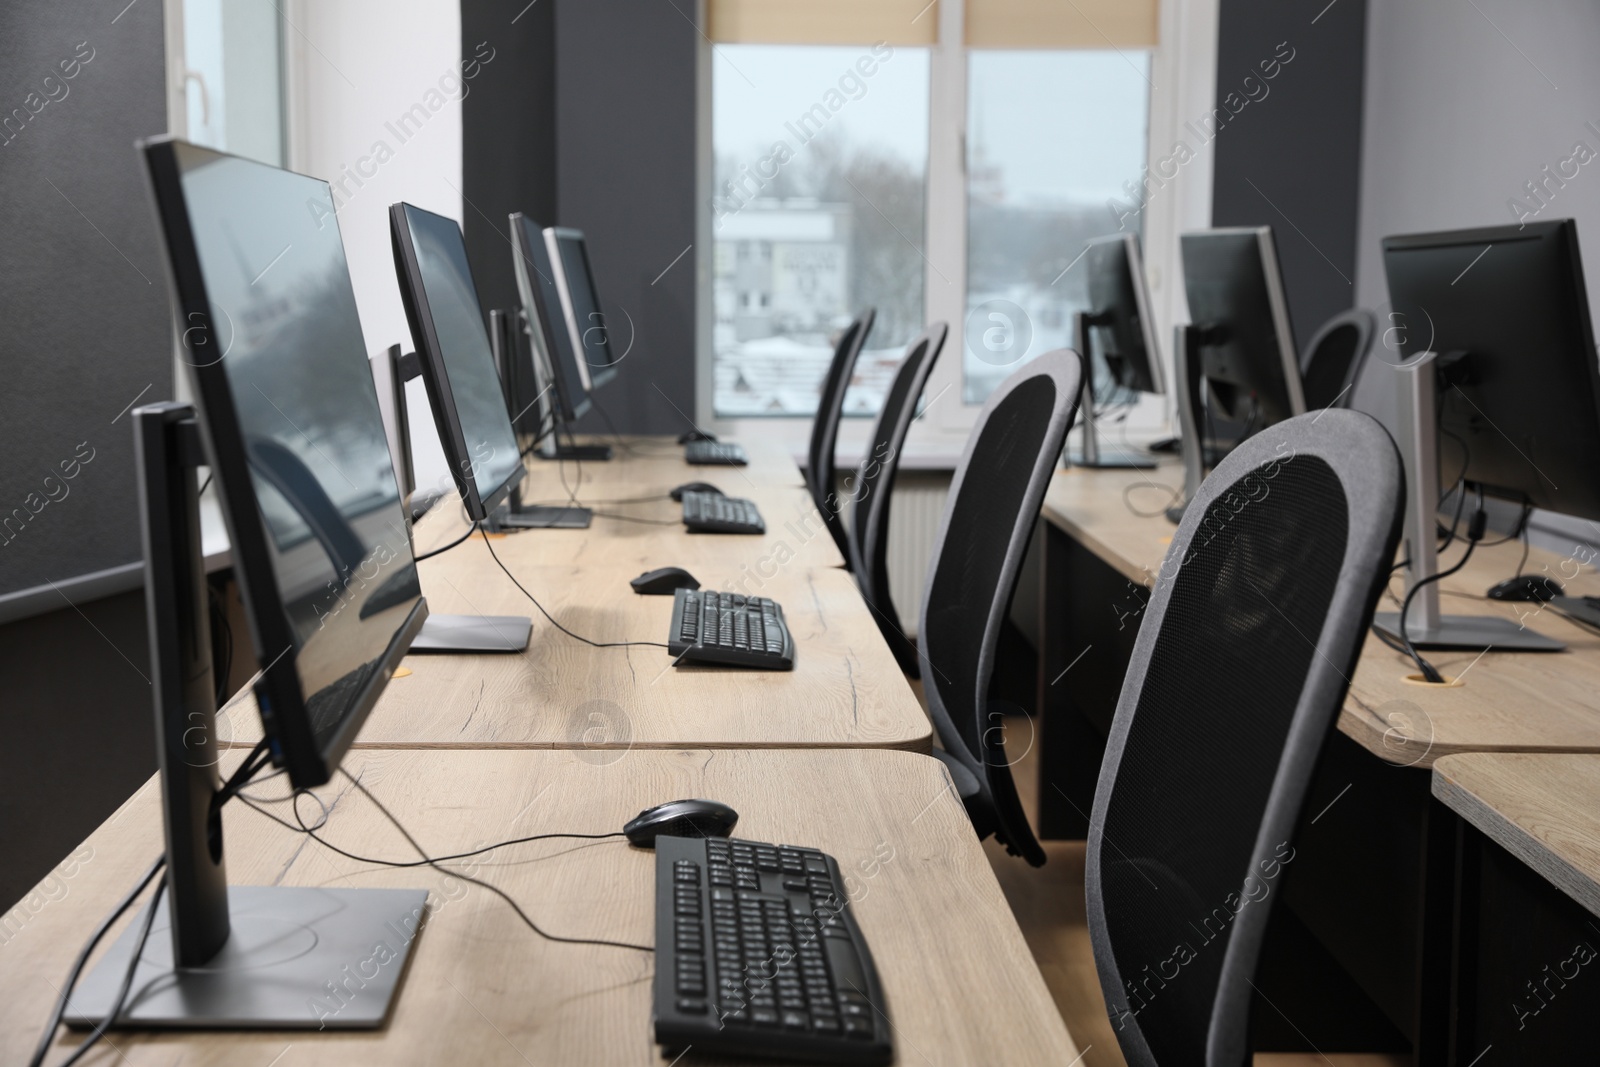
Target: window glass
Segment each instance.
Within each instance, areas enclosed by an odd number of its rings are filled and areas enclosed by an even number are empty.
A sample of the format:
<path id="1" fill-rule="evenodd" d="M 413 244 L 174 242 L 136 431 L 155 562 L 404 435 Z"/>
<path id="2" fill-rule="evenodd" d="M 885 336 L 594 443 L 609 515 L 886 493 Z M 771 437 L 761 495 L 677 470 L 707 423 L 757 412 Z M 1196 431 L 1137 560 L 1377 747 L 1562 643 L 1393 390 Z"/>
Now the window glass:
<path id="1" fill-rule="evenodd" d="M 183 11 L 187 140 L 280 167 L 285 163 L 282 93 L 280 17 L 274 0 L 185 0 Z"/>
<path id="2" fill-rule="evenodd" d="M 1087 292 L 1079 260 L 1088 239 L 1125 229 L 1140 230 L 1149 100 L 1147 52 L 973 50 L 968 61 L 967 184 L 967 294 L 963 352 L 963 397 L 966 404 L 980 404 L 1019 364 L 1046 351 L 1072 345 L 1072 316 L 1086 306 Z"/>
<path id="3" fill-rule="evenodd" d="M 836 335 L 869 306 L 878 314 L 846 396 L 847 414 L 876 414 L 907 342 L 923 330 L 925 184 L 928 152 L 929 58 L 926 49 L 880 45 L 855 47 L 719 45 L 713 49 L 713 154 L 714 411 L 718 417 L 813 415 Z"/>

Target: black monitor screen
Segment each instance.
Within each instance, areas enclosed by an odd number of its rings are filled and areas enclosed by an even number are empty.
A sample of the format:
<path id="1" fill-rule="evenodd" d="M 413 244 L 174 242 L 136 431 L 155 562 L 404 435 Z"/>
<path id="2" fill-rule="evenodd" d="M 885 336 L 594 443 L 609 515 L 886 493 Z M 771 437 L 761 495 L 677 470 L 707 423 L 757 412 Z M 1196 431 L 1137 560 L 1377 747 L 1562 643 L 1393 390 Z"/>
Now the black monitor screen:
<path id="1" fill-rule="evenodd" d="M 522 473 L 521 458 L 470 269 L 460 226 L 453 220 L 406 204 L 396 205 L 391 219 L 405 228 L 396 232 L 397 241 L 407 241 L 414 254 L 415 275 L 397 258 L 402 292 L 446 454 L 471 513 L 492 507 L 500 493 Z"/>
<path id="2" fill-rule="evenodd" d="M 1280 422 L 1304 410 L 1299 370 L 1288 310 L 1270 227 L 1213 230 L 1182 234 L 1179 240 L 1190 320 L 1204 332 L 1198 356 L 1212 402 L 1226 418 L 1242 421 L 1252 430 Z"/>
<path id="3" fill-rule="evenodd" d="M 1159 393 L 1161 389 L 1152 322 L 1136 237 L 1128 233 L 1090 241 L 1087 253 L 1090 349 L 1104 359 L 1117 385 L 1140 392 Z"/>
<path id="4" fill-rule="evenodd" d="M 587 412 L 590 404 L 584 383 L 586 371 L 568 330 L 551 260 L 542 231 L 535 221 L 520 213 L 512 215 L 514 266 L 524 312 L 534 344 L 542 346 L 553 381 L 547 384 L 553 386 L 563 419 L 570 423 Z"/>
<path id="5" fill-rule="evenodd" d="M 1473 230 L 1389 237 L 1383 241 L 1385 271 L 1392 307 L 1386 327 L 1407 358 L 1430 349 L 1439 354 L 1438 387 L 1440 480 L 1446 488 L 1462 478 L 1500 496 L 1592 520 L 1600 518 L 1600 376 L 1575 223 L 1566 220 Z"/>
<path id="6" fill-rule="evenodd" d="M 606 318 L 602 312 L 587 253 L 585 240 L 581 231 L 563 228 L 552 228 L 544 231 L 555 243 L 558 272 L 557 283 L 563 294 L 563 306 L 569 331 L 580 354 L 590 389 L 606 384 L 614 375 L 616 359 Z"/>
<path id="7" fill-rule="evenodd" d="M 179 324 L 213 450 L 239 572 L 254 613 L 279 609 L 286 617 L 299 684 L 319 752 L 333 750 L 353 714 L 364 714 L 385 679 L 374 676 L 422 594 L 328 183 L 180 142 L 165 142 L 149 149 L 179 290 Z M 204 290 L 185 274 L 183 250 L 173 247 L 186 221 Z M 162 158 L 176 161 L 182 205 L 161 195 Z M 288 651 L 268 639 L 257 652 L 270 669 Z M 266 567 L 249 556 L 264 543 Z M 264 526 L 265 537 L 250 535 L 250 522 Z M 262 633 L 284 630 L 269 617 Z"/>

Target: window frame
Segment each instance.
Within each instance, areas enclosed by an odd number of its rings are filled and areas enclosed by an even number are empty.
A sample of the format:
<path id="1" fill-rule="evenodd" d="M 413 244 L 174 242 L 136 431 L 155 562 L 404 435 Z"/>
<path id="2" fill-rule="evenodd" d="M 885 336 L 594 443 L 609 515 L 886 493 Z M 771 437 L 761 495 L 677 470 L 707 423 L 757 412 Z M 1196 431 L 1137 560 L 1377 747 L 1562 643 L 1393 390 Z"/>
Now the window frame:
<path id="1" fill-rule="evenodd" d="M 908 434 L 905 461 L 911 467 L 953 466 L 962 453 L 980 407 L 962 403 L 961 357 L 966 309 L 967 199 L 966 149 L 968 48 L 964 40 L 965 0 L 938 0 L 928 13 L 938 18 L 938 43 L 929 48 L 929 132 L 923 244 L 925 322 L 943 320 L 951 325 L 947 349 L 931 372 L 924 396 L 934 402 Z M 1151 83 L 1146 150 L 1147 160 L 1162 159 L 1183 136 L 1184 118 L 1199 119 L 1214 105 L 1218 0 L 1161 0 L 1159 45 L 1149 51 Z M 711 75 L 717 44 L 703 38 L 699 56 L 697 229 L 703 249 L 697 295 L 696 421 L 703 428 L 734 437 L 778 439 L 798 457 L 806 452 L 812 419 L 804 416 L 717 417 L 714 406 L 713 285 L 714 234 L 709 206 L 713 171 Z M 1212 155 L 1203 147 L 1177 180 L 1148 202 L 1143 219 L 1144 258 L 1166 381 L 1171 382 L 1173 325 L 1187 319 L 1178 251 L 1178 234 L 1211 224 Z M 1140 406 L 1130 423 L 1129 438 L 1149 441 L 1170 431 L 1173 405 L 1170 393 Z M 838 451 L 847 460 L 865 448 L 872 420 L 852 417 L 841 420 Z"/>

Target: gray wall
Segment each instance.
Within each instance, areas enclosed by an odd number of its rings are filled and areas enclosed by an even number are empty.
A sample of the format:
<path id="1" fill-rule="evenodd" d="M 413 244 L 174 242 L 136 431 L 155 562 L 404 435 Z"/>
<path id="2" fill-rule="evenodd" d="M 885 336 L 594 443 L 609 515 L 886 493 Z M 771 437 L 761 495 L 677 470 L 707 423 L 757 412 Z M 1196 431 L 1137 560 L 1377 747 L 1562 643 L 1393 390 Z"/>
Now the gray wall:
<path id="1" fill-rule="evenodd" d="M 1302 349 L 1323 322 L 1353 305 L 1362 133 L 1363 61 L 1367 0 L 1292 0 L 1222 0 L 1219 13 L 1217 101 L 1238 110 L 1216 137 L 1213 197 L 1213 226 L 1272 225 L 1298 346 Z M 1262 80 L 1261 62 L 1292 55 L 1271 80 Z"/>
<path id="2" fill-rule="evenodd" d="M 1356 284 L 1360 303 L 1386 315 L 1388 306 L 1379 242 L 1389 234 L 1517 223 L 1508 203 L 1514 196 L 1535 207 L 1523 186 L 1571 155 L 1577 141 L 1600 153 L 1600 135 L 1585 124 L 1600 121 L 1600 5 L 1590 0 L 1543 0 L 1534 4 L 1505 0 L 1475 0 L 1476 6 L 1452 0 L 1369 0 L 1366 109 Z M 1575 217 L 1585 249 L 1590 306 L 1600 305 L 1600 162 L 1597 158 L 1556 191 L 1537 219 Z M 1355 395 L 1356 404 L 1393 425 L 1394 409 L 1385 360 L 1373 358 Z M 1546 526 L 1563 526 L 1552 517 L 1540 516 Z"/>
<path id="3" fill-rule="evenodd" d="M 638 3 L 634 0 L 547 0 L 528 9 L 508 31 L 505 20 L 524 5 L 510 0 L 462 0 L 463 41 L 491 38 L 509 62 L 493 64 L 464 102 L 464 193 L 479 210 L 468 209 L 465 233 L 477 283 L 487 308 L 515 306 L 515 285 L 503 222 L 510 211 L 521 210 L 544 222 L 583 229 L 615 352 L 622 360 L 618 376 L 594 397 L 622 432 L 675 433 L 688 429 L 694 411 L 696 272 L 701 249 L 692 247 L 695 237 L 697 27 L 695 3 Z M 599 411 L 591 411 L 579 428 L 603 433 L 607 427 Z"/>
<path id="4" fill-rule="evenodd" d="M 698 257 L 710 251 L 695 248 L 697 63 L 701 37 L 692 19 L 699 5 L 682 1 L 641 4 L 635 0 L 557 0 L 555 19 L 557 91 L 557 213 L 560 224 L 584 230 L 615 353 L 628 352 L 614 381 L 595 396 L 623 432 L 676 433 L 690 428 L 695 402 L 695 287 Z"/>
<path id="5" fill-rule="evenodd" d="M 122 13 L 127 1 L 66 4 L 14 0 L 0 7 L 0 136 L 0 199 L 5 204 L 6 232 L 0 251 L 0 452 L 0 523 L 11 518 L 13 527 L 0 527 L 0 596 L 139 560 L 130 422 L 118 415 L 144 389 L 142 402 L 169 399 L 172 385 L 169 315 L 158 239 L 132 142 L 166 130 L 161 4 L 143 2 Z M 66 480 L 60 467 L 77 453 L 94 457 Z M 75 77 L 64 79 L 61 61 L 77 62 Z"/>
<path id="6" fill-rule="evenodd" d="M 0 620 L 18 606 L 3 594 L 42 586 L 25 619 L 0 627 L 0 857 L 0 911 L 10 906 L 155 770 L 155 760 L 142 591 L 96 599 L 70 579 L 93 570 L 125 566 L 119 588 L 136 589 L 140 556 L 130 420 L 121 412 L 142 392 L 141 403 L 171 398 L 170 316 L 158 239 L 132 142 L 166 130 L 162 5 L 121 0 L 75 4 L 11 0 L 0 7 L 0 119 L 12 118 L 0 151 L 0 197 L 7 225 L 0 256 L 0 517 L 54 494 L 0 550 Z M 72 79 L 60 80 L 60 62 L 91 51 Z M 63 480 L 60 464 L 92 449 L 92 458 Z M 49 582 L 73 589 L 74 608 Z"/>

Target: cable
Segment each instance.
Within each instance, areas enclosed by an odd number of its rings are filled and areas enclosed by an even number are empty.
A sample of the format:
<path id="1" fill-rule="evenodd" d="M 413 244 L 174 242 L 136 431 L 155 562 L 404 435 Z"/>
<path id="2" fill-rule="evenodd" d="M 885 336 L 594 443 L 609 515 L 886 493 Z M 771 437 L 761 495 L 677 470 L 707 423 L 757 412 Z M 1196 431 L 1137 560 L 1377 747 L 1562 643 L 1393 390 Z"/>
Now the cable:
<path id="1" fill-rule="evenodd" d="M 69 1057 L 61 1063 L 58 1067 L 70 1067 L 78 1062 L 104 1035 L 111 1027 L 123 1010 L 152 928 L 166 884 L 164 880 L 157 884 L 155 891 L 147 908 L 139 934 L 133 945 L 131 955 L 116 996 L 107 1014 L 84 1041 L 77 1046 Z"/>
<path id="2" fill-rule="evenodd" d="M 213 796 L 211 804 L 212 812 L 216 811 L 251 781 L 256 773 L 271 760 L 270 743 L 264 738 L 255 745 L 234 772 Z"/>
<path id="3" fill-rule="evenodd" d="M 1460 571 L 1469 560 L 1482 537 L 1486 524 L 1487 517 L 1483 507 L 1483 490 L 1478 486 L 1478 505 L 1469 523 L 1467 534 L 1468 544 L 1460 560 L 1450 568 L 1425 577 L 1414 583 L 1403 601 L 1399 617 L 1399 635 L 1405 651 L 1415 662 L 1426 681 L 1436 684 L 1444 684 L 1443 676 L 1426 660 L 1422 657 L 1410 639 L 1407 630 L 1407 614 L 1413 600 L 1425 585 L 1435 583 Z"/>
<path id="4" fill-rule="evenodd" d="M 1123 489 L 1123 501 L 1127 509 L 1137 517 L 1148 518 L 1164 515 L 1167 510 L 1181 501 L 1182 490 L 1150 481 L 1129 483 Z M 1170 495 L 1168 502 L 1154 510 L 1145 511 L 1135 507 L 1130 498 L 1134 489 L 1153 488 L 1166 490 Z"/>
<path id="5" fill-rule="evenodd" d="M 553 626 L 570 637 L 596 648 L 619 647 L 646 647 L 669 648 L 667 644 L 659 642 L 643 641 L 597 642 L 572 632 L 558 622 L 520 582 L 499 558 L 485 531 L 484 542 L 494 560 L 499 567 L 513 583 L 535 606 Z"/>
<path id="6" fill-rule="evenodd" d="M 647 525 L 672 526 L 682 526 L 683 519 L 668 520 L 639 517 L 590 509 L 594 516 Z"/>
<path id="7" fill-rule="evenodd" d="M 148 885 L 164 868 L 165 856 L 164 852 L 150 866 L 133 889 L 129 891 L 116 907 L 99 925 L 81 950 L 60 990 L 49 1021 L 27 1067 L 40 1067 L 48 1053 L 50 1044 L 61 1022 L 72 991 L 80 977 L 88 957 L 109 929 L 127 910 Z"/>
<path id="8" fill-rule="evenodd" d="M 448 544 L 415 557 L 414 562 L 420 562 L 443 553 L 460 545 L 470 538 L 474 532 L 480 527 L 477 521 L 472 521 L 465 533 L 460 537 Z"/>
<path id="9" fill-rule="evenodd" d="M 460 879 L 487 889 L 505 902 L 525 925 L 540 937 L 553 942 L 607 946 L 654 953 L 655 947 L 627 942 L 596 938 L 577 938 L 553 934 L 541 928 L 510 895 L 490 882 L 439 866 L 446 859 L 466 857 L 525 840 L 559 837 L 597 839 L 624 836 L 618 833 L 600 835 L 566 834 L 537 835 L 447 857 L 431 857 L 399 820 L 357 778 L 341 767 L 340 772 L 356 789 L 364 795 L 401 834 L 421 858 L 419 862 L 388 861 L 360 857 L 334 846 L 314 832 L 325 823 L 326 817 L 313 827 L 307 827 L 300 818 L 297 805 L 295 809 L 296 821 L 301 823 L 300 830 L 319 844 L 338 854 L 357 861 L 392 867 L 429 866 L 447 877 Z M 285 821 L 264 811 L 260 813 L 287 826 Z"/>

